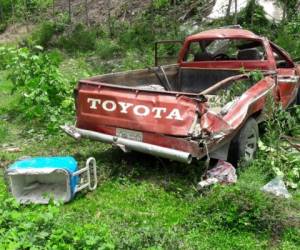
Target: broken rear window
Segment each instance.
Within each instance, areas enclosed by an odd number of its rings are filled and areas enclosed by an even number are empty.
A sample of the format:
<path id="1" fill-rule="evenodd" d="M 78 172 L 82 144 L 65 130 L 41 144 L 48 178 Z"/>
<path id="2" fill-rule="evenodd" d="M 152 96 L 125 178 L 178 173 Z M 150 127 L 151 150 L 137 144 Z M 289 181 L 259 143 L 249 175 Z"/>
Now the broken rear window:
<path id="1" fill-rule="evenodd" d="M 215 61 L 238 60 L 251 60 L 262 61 L 267 59 L 265 50 L 263 44 L 259 41 L 252 40 L 246 39 L 215 39 L 213 40 L 203 40 L 192 42 L 190 44 L 186 54 L 185 53 L 184 61 L 188 62 L 199 61 Z"/>

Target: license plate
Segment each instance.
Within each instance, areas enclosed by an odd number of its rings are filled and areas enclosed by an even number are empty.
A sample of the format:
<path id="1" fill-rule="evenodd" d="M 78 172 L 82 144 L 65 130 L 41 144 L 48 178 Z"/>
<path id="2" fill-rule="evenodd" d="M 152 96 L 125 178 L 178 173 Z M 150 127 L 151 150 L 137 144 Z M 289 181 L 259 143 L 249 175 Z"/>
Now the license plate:
<path id="1" fill-rule="evenodd" d="M 127 129 L 117 128 L 116 131 L 116 136 L 119 137 L 126 139 L 137 141 L 143 141 L 143 133 L 141 132 L 129 130 Z"/>

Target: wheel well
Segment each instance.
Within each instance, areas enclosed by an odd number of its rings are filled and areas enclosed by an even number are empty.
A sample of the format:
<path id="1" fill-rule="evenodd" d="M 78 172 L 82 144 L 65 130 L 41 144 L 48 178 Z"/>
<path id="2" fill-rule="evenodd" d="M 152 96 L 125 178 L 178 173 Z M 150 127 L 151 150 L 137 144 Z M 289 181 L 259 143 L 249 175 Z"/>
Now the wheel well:
<path id="1" fill-rule="evenodd" d="M 257 121 L 258 124 L 264 121 L 265 120 L 264 117 L 263 112 L 264 111 L 260 110 L 256 112 L 251 115 L 248 119 L 252 117 L 253 118 Z"/>

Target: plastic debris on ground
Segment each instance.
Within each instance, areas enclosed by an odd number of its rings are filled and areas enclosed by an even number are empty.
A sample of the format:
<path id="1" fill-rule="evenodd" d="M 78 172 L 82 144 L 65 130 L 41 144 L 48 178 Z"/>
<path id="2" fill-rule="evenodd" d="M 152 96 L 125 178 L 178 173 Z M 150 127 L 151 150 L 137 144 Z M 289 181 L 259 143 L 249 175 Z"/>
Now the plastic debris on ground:
<path id="1" fill-rule="evenodd" d="M 17 146 L 12 145 L 8 144 L 3 144 L 2 146 L 2 150 L 10 153 L 21 152 L 21 149 Z"/>
<path id="2" fill-rule="evenodd" d="M 261 190 L 267 193 L 269 193 L 279 197 L 290 198 L 291 196 L 286 187 L 281 177 L 276 177 L 261 188 Z"/>
<path id="3" fill-rule="evenodd" d="M 227 184 L 236 183 L 237 181 L 236 169 L 229 163 L 223 160 L 219 160 L 215 167 L 211 169 L 207 172 L 207 179 L 202 181 L 198 183 L 198 190 L 216 183 Z"/>

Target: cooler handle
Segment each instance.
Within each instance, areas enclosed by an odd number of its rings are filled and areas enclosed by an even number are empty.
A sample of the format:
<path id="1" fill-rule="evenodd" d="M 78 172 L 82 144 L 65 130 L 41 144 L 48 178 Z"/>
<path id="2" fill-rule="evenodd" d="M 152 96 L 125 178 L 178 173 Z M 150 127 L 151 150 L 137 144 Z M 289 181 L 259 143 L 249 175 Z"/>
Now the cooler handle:
<path id="1" fill-rule="evenodd" d="M 76 185 L 75 192 L 76 193 L 88 187 L 90 191 L 92 191 L 96 189 L 97 185 L 97 169 L 96 162 L 95 158 L 91 157 L 86 161 L 86 166 L 83 168 L 77 171 L 72 175 L 75 176 L 79 176 L 84 173 L 87 172 L 87 182 L 80 185 Z M 92 187 L 91 178 L 91 170 L 92 168 L 94 179 L 94 184 Z"/>

